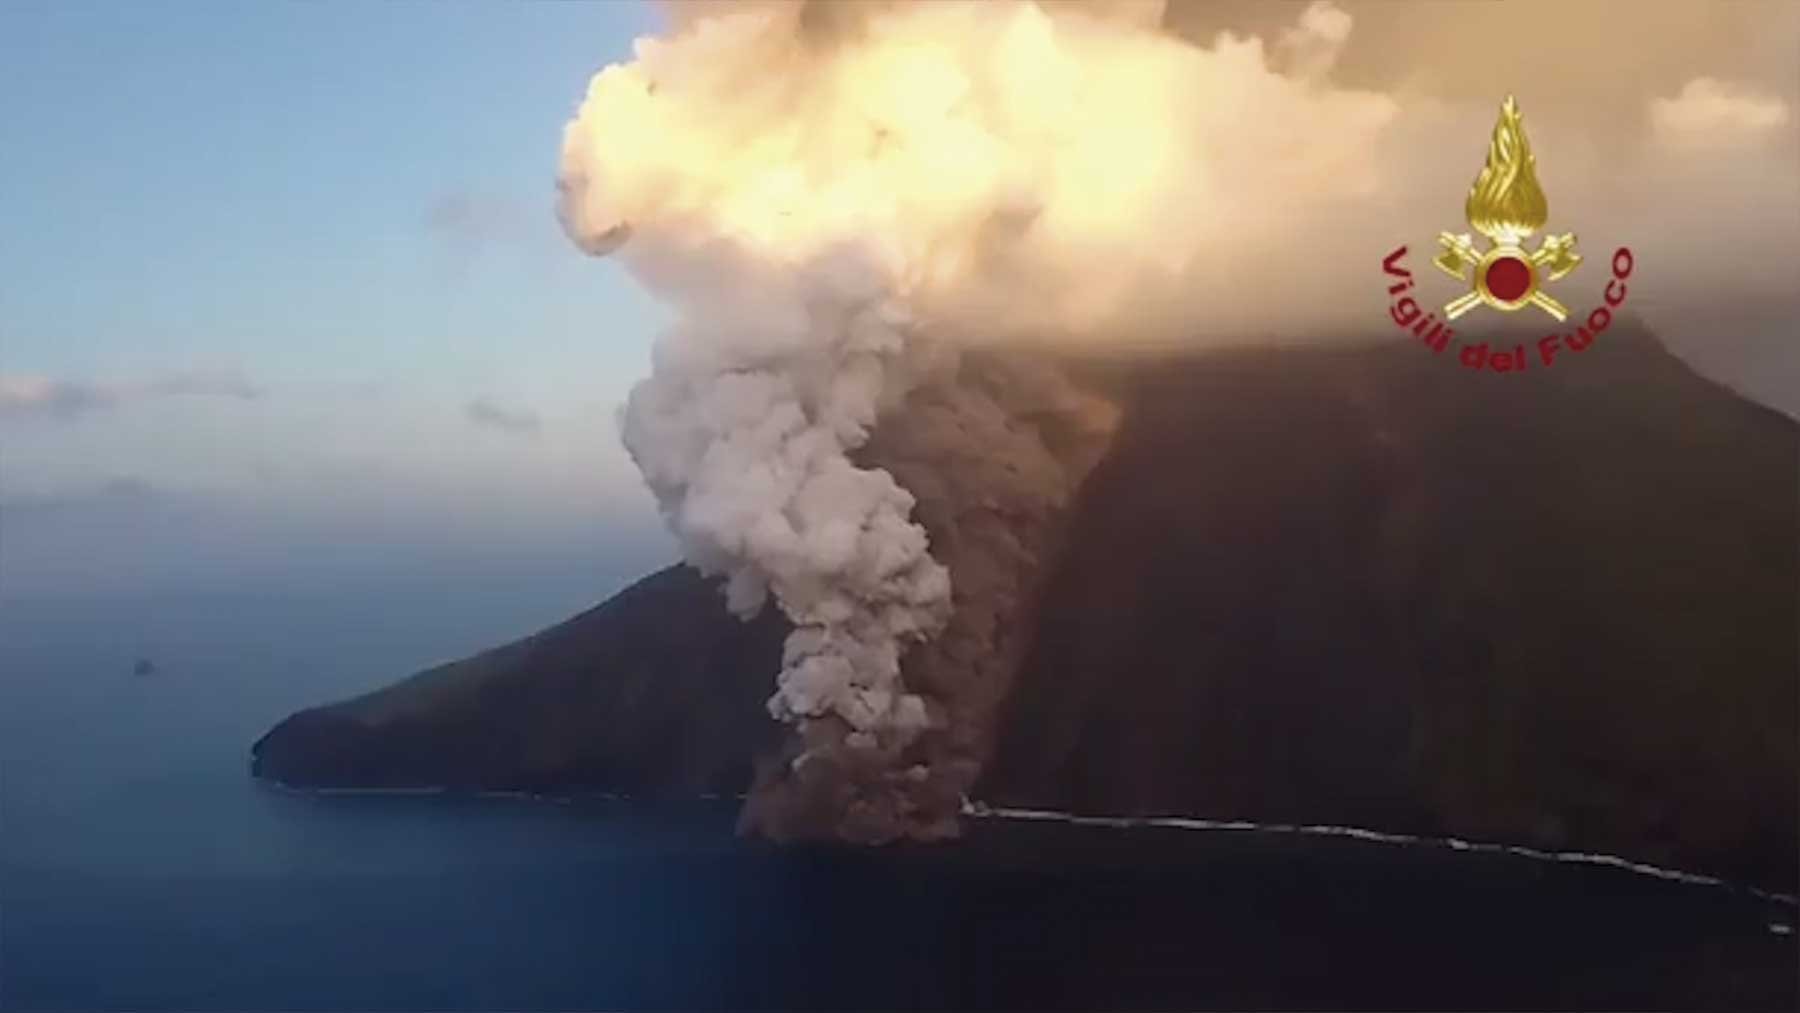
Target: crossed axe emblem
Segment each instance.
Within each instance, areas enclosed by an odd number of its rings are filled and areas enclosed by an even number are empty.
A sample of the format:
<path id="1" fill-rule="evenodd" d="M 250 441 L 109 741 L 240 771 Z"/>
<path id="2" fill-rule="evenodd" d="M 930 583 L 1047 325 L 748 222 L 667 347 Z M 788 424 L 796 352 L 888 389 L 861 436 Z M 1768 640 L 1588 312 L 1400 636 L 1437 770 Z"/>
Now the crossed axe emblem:
<path id="1" fill-rule="evenodd" d="M 1559 321 L 1567 319 L 1568 311 L 1560 302 L 1541 290 L 1540 284 L 1561 279 L 1575 269 L 1583 259 L 1575 250 L 1576 238 L 1573 233 L 1547 236 L 1537 250 L 1528 252 L 1511 236 L 1484 252 L 1477 248 L 1470 235 L 1444 232 L 1438 236 L 1443 250 L 1432 263 L 1457 280 L 1472 284 L 1472 290 L 1444 306 L 1445 318 L 1453 320 L 1482 303 L 1504 310 L 1514 310 L 1528 304 L 1537 306 Z"/>

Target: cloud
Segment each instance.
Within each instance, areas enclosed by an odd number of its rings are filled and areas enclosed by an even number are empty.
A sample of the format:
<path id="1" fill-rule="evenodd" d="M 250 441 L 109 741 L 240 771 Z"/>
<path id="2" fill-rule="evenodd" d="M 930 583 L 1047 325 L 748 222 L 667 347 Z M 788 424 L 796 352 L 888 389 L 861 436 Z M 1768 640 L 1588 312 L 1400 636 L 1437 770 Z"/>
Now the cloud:
<path id="1" fill-rule="evenodd" d="M 502 198 L 459 192 L 438 195 L 427 207 L 424 216 L 425 228 L 450 243 L 467 248 L 478 248 L 519 243 L 528 238 L 533 220 L 544 217 L 540 209 Z"/>
<path id="2" fill-rule="evenodd" d="M 1675 98 L 1653 98 L 1649 103 L 1650 121 L 1657 141 L 1679 147 L 1722 147 L 1772 136 L 1789 122 L 1789 108 L 1781 99 L 1746 85 L 1705 77 L 1697 77 L 1687 82 Z"/>
<path id="3" fill-rule="evenodd" d="M 1277 47 L 1292 76 L 1311 81 L 1322 81 L 1337 62 L 1351 33 L 1353 18 L 1343 10 L 1324 0 L 1316 0 L 1302 12 L 1298 24 L 1283 33 Z"/>
<path id="4" fill-rule="evenodd" d="M 570 259 L 553 217 L 545 212 L 542 202 L 508 196 L 449 190 L 432 198 L 422 211 L 421 224 L 434 250 L 435 265 L 446 283 L 456 288 L 466 283 L 477 269 L 509 263 L 526 263 L 534 270 L 553 270 Z"/>
<path id="5" fill-rule="evenodd" d="M 60 381 L 38 375 L 16 374 L 0 374 L 0 417 L 20 415 L 47 415 L 66 418 L 82 414 L 94 408 L 111 404 L 115 398 L 100 385 L 75 381 Z"/>
<path id="6" fill-rule="evenodd" d="M 0 373 L 0 417 L 43 417 L 70 419 L 98 410 L 113 408 L 125 403 L 174 396 L 222 397 L 251 401 L 262 396 L 263 390 L 239 372 L 232 370 L 189 370 L 138 380 L 110 381 L 66 380 L 30 373 Z"/>
<path id="7" fill-rule="evenodd" d="M 541 419 L 535 412 L 524 408 L 515 408 L 499 405 L 485 398 L 477 398 L 465 405 L 465 414 L 469 420 L 477 425 L 516 435 L 535 435 L 541 428 Z"/>

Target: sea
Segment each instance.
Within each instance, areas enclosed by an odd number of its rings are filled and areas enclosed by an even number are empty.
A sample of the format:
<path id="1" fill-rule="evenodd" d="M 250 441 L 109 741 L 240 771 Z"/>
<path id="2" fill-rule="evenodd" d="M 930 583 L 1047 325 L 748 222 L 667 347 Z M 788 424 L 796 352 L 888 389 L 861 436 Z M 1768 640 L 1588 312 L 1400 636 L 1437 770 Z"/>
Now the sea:
<path id="1" fill-rule="evenodd" d="M 1610 865 L 1338 832 L 1230 824 L 1080 823 L 1050 813 L 973 815 L 961 842 L 879 849 L 781 848 L 734 837 L 735 801 L 290 793 L 249 777 L 249 745 L 292 710 L 360 692 L 563 619 L 624 583 L 573 572 L 520 582 L 373 579 L 307 590 L 248 589 L 6 600 L 0 608 L 0 1010 L 335 1010 L 1138 1008 L 1795 1008 L 1800 962 L 1792 899 Z"/>

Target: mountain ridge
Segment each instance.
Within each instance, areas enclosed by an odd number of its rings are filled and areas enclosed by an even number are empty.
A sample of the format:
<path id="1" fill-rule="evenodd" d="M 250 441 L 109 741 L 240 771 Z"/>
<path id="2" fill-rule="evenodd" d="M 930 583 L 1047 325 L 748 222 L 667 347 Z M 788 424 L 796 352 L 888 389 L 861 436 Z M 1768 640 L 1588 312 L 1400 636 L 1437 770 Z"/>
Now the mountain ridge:
<path id="1" fill-rule="evenodd" d="M 1034 607 L 1036 619 L 973 795 L 996 805 L 1356 826 L 1607 853 L 1792 890 L 1800 697 L 1795 606 L 1800 425 L 1688 370 L 1635 322 L 1619 322 L 1588 351 L 1526 374 L 1471 373 L 1419 346 L 1306 347 L 1065 361 L 1068 373 L 1122 405 L 1123 427 L 1076 497 L 1068 535 Z M 255 774 L 297 786 L 404 786 L 665 793 L 743 791 L 779 731 L 763 709 L 787 624 L 771 611 L 745 626 L 726 616 L 708 582 L 676 566 L 537 636 L 436 670 L 437 676 L 291 716 L 256 743 Z"/>

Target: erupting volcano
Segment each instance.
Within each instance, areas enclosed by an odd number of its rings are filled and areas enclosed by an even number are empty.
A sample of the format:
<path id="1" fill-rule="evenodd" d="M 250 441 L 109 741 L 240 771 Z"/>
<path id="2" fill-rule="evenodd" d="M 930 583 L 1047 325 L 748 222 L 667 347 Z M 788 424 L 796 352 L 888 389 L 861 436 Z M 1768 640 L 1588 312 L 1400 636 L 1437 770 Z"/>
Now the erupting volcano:
<path id="1" fill-rule="evenodd" d="M 1081 812 L 1320 822 L 1604 852 L 1791 886 L 1794 812 L 1794 423 L 1705 379 L 1663 348 L 1660 327 L 1635 316 L 1721 279 L 1698 229 L 1633 260 L 1680 223 L 1678 206 L 1615 246 L 1599 211 L 1619 174 L 1561 143 L 1544 182 L 1614 262 L 1588 327 L 1550 338 L 1488 313 L 1474 336 L 1446 329 L 1393 237 L 1432 235 L 1466 192 L 1471 225 L 1507 249 L 1543 225 L 1548 208 L 1516 104 L 1507 102 L 1472 192 L 1462 146 L 1441 165 L 1416 157 L 1445 122 L 1477 138 L 1494 120 L 1491 94 L 1463 110 L 1397 85 L 1388 92 L 1333 83 L 1352 18 L 1324 1 L 1266 35 L 1176 33 L 1158 2 L 675 3 L 669 28 L 597 75 L 562 137 L 557 213 L 570 240 L 621 265 L 675 315 L 620 415 L 621 436 L 679 544 L 684 562 L 545 632 L 355 700 L 295 714 L 257 744 L 256 772 L 284 784 L 745 795 L 739 829 L 770 838 L 875 842 L 956 836 L 966 800 Z M 1695 175 L 1708 101 L 1651 106 L 1661 133 L 1634 191 L 1653 203 Z M 1574 266 L 1573 237 L 1547 237 L 1536 253 L 1494 255 L 1477 278 L 1508 302 Z M 1456 240 L 1459 270 L 1481 258 Z"/>
<path id="2" fill-rule="evenodd" d="M 1030 347 L 1144 334 L 1178 287 L 1231 248 L 1233 206 L 1254 206 L 1257 188 L 1209 152 L 1211 129 L 1180 129 L 1194 96 L 1240 90 L 1268 121 L 1237 156 L 1282 165 L 1285 185 L 1328 196 L 1356 179 L 1356 141 L 1392 114 L 1385 99 L 1319 90 L 1269 71 L 1255 42 L 1196 47 L 1163 33 L 1157 5 L 837 4 L 759 3 L 707 11 L 666 38 L 639 42 L 636 62 L 603 70 L 565 134 L 560 185 L 564 228 L 584 250 L 616 256 L 681 313 L 623 412 L 623 436 L 693 567 L 723 577 L 727 607 L 747 619 L 771 602 L 793 623 L 767 709 L 792 732 L 753 790 L 744 825 L 782 837 L 830 832 L 860 840 L 954 832 L 956 808 L 980 767 L 989 718 L 1018 661 L 997 631 L 1021 622 L 1068 498 L 1102 448 L 1112 410 L 1074 389 Z M 1328 48 L 1347 28 L 1340 13 L 1318 4 L 1294 32 L 1296 43 Z M 1344 125 L 1295 149 L 1278 130 L 1325 117 Z M 963 363 L 969 349 L 1003 347 L 1015 365 Z"/>

